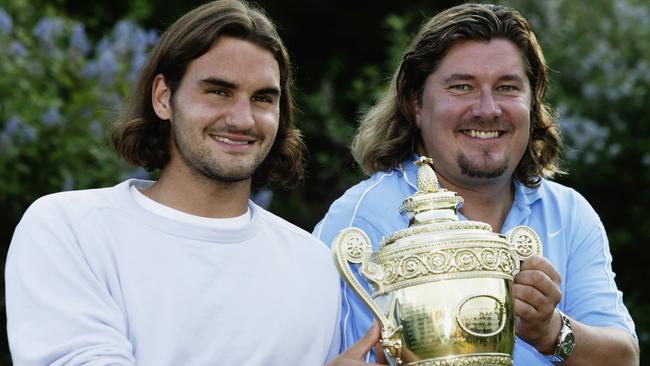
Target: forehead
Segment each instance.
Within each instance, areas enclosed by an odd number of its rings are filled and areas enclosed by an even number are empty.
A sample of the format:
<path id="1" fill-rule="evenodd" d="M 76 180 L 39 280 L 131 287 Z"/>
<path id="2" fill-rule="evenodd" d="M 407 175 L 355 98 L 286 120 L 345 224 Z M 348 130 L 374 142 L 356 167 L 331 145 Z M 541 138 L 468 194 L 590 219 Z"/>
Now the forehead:
<path id="1" fill-rule="evenodd" d="M 487 42 L 483 41 L 467 41 L 456 44 L 449 48 L 438 67 L 434 73 L 443 75 L 456 74 L 466 74 L 475 76 L 494 77 L 499 77 L 510 74 L 517 74 L 526 80 L 526 63 L 523 54 L 513 42 L 503 39 L 494 39 Z"/>
<path id="2" fill-rule="evenodd" d="M 188 66 L 184 79 L 200 80 L 210 78 L 220 78 L 243 86 L 262 87 L 280 87 L 280 76 L 279 65 L 272 52 L 262 47 L 248 41 L 226 36 L 221 36 L 215 41 L 207 52 L 191 62 Z"/>

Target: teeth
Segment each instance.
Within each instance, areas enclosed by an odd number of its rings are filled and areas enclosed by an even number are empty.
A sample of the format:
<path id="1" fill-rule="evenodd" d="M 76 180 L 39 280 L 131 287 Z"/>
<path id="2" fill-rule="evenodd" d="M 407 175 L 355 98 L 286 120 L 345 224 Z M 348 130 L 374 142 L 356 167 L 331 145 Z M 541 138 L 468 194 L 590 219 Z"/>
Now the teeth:
<path id="1" fill-rule="evenodd" d="M 493 139 L 499 137 L 499 132 L 497 131 L 490 131 L 486 132 L 484 131 L 470 130 L 466 130 L 462 132 L 469 136 L 474 138 L 485 139 Z"/>
<path id="2" fill-rule="evenodd" d="M 214 140 L 225 143 L 229 144 L 238 145 L 245 145 L 249 143 L 248 141 L 234 141 L 229 139 L 225 137 L 219 136 L 211 136 Z"/>

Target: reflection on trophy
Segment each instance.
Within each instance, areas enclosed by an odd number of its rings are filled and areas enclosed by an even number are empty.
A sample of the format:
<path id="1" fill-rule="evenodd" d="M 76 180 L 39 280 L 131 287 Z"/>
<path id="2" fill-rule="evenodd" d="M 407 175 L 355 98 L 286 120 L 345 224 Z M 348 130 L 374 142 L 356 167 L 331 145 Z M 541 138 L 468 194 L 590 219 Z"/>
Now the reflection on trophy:
<path id="1" fill-rule="evenodd" d="M 541 255 L 541 243 L 536 233 L 527 226 L 515 227 L 505 235 L 494 233 L 489 224 L 473 221 L 459 221 L 456 212 L 463 199 L 454 192 L 441 189 L 428 157 L 418 159 L 418 191 L 404 201 L 399 211 L 409 217 L 409 227 L 391 234 L 383 239 L 378 250 L 373 253 L 368 237 L 362 230 L 353 227 L 341 231 L 332 246 L 337 266 L 343 278 L 368 306 L 380 324 L 383 349 L 390 363 L 394 365 L 445 366 L 494 366 L 511 365 L 515 334 L 515 322 L 512 291 L 513 277 L 519 270 L 520 261 L 536 254 Z M 351 270 L 350 263 L 359 264 L 362 275 L 370 282 L 372 294 L 367 294 Z"/>

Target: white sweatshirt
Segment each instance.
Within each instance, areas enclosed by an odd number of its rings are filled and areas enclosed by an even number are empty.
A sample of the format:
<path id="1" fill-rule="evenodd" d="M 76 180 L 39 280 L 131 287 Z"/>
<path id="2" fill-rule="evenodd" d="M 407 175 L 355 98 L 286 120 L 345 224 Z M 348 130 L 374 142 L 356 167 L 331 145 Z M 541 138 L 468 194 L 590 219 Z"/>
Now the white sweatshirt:
<path id="1" fill-rule="evenodd" d="M 27 365 L 321 365 L 338 352 L 340 339 L 338 321 L 340 301 L 339 278 L 327 247 L 309 234 L 250 202 L 251 222 L 243 228 L 231 230 L 187 223 L 156 214 L 137 204 L 129 190 L 132 185 L 145 186 L 151 182 L 130 180 L 111 188 L 59 193 L 43 197 L 32 204 L 17 227 L 9 249 L 5 274 L 8 336 L 14 365 Z"/>

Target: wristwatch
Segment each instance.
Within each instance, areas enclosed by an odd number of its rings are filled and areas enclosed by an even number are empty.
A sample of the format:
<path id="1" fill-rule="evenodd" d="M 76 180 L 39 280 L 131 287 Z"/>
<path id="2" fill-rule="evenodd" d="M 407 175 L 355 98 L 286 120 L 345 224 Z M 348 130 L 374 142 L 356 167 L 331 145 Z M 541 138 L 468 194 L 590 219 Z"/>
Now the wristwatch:
<path id="1" fill-rule="evenodd" d="M 562 324 L 560 332 L 558 338 L 556 348 L 554 354 L 550 355 L 546 355 L 547 360 L 554 364 L 564 363 L 569 356 L 570 356 L 574 349 L 575 345 L 575 337 L 572 331 L 570 320 L 565 314 L 558 310 L 559 315 L 561 316 Z"/>

